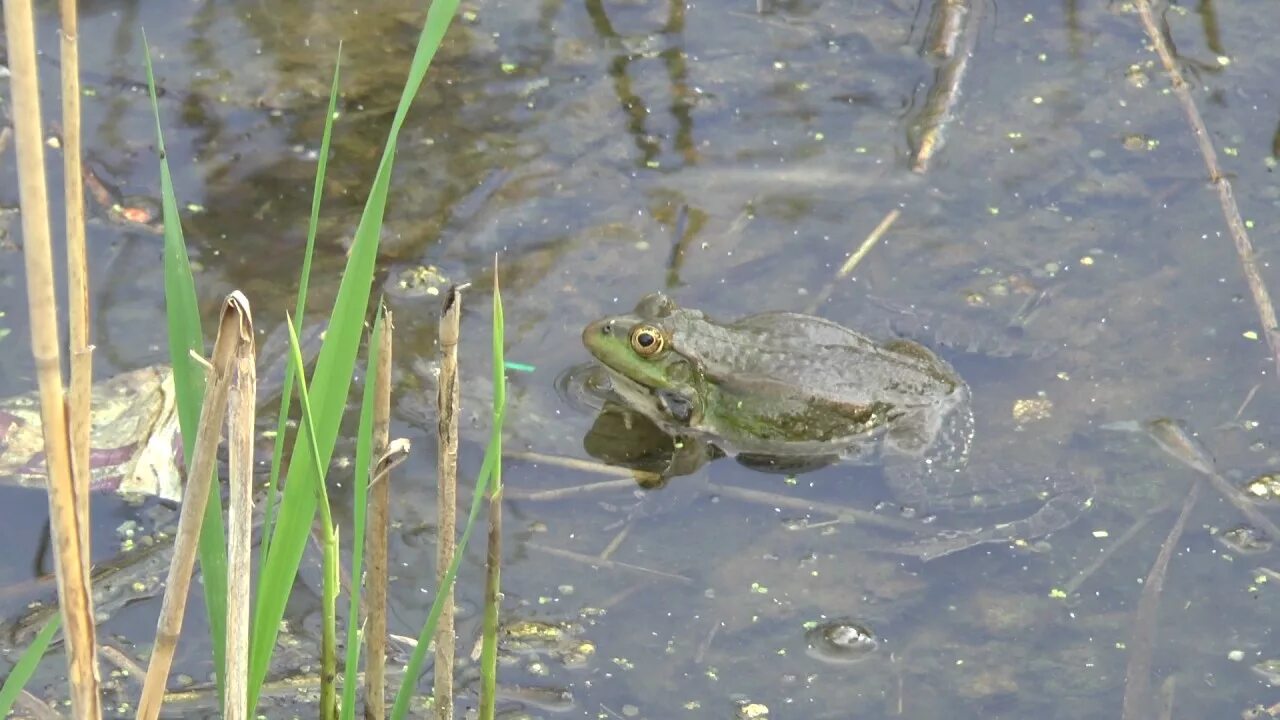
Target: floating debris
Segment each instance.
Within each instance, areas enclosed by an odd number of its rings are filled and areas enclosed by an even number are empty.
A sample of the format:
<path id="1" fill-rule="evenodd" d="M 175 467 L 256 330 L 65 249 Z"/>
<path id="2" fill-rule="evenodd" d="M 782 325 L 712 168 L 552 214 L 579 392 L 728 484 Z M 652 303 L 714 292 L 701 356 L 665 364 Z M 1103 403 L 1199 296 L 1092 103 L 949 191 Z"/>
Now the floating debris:
<path id="1" fill-rule="evenodd" d="M 1246 482 L 1242 487 L 1243 492 L 1249 497 L 1255 500 L 1274 503 L 1280 501 L 1280 476 L 1274 473 L 1265 473 Z"/>
<path id="2" fill-rule="evenodd" d="M 1220 542 L 1230 550 L 1242 555 L 1258 554 L 1269 550 L 1272 546 L 1272 540 L 1259 530 L 1249 525 L 1240 525 L 1220 533 L 1217 537 Z"/>
<path id="3" fill-rule="evenodd" d="M 1040 421 L 1051 417 L 1053 402 L 1045 396 L 1019 399 L 1014 402 L 1011 415 L 1016 422 L 1021 423 Z"/>
<path id="4" fill-rule="evenodd" d="M 762 703 L 739 701 L 737 705 L 735 717 L 745 720 L 761 720 L 769 717 L 769 710 L 767 706 Z"/>

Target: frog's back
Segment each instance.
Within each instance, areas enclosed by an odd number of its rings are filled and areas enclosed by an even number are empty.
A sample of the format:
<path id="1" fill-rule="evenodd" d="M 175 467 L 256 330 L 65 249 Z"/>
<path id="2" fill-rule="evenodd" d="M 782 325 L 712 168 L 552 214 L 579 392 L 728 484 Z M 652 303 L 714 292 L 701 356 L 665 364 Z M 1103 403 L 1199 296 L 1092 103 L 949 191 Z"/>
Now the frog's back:
<path id="1" fill-rule="evenodd" d="M 932 405 L 963 388 L 963 383 L 948 364 L 924 347 L 901 339 L 881 344 L 866 336 L 829 320 L 803 314 L 783 312 L 762 313 L 722 325 L 707 321 L 699 312 L 669 318 L 672 343 L 688 356 L 697 358 L 710 379 L 717 383 L 754 384 L 762 388 L 785 389 L 795 395 L 838 405 L 868 406 L 875 403 L 897 407 Z"/>

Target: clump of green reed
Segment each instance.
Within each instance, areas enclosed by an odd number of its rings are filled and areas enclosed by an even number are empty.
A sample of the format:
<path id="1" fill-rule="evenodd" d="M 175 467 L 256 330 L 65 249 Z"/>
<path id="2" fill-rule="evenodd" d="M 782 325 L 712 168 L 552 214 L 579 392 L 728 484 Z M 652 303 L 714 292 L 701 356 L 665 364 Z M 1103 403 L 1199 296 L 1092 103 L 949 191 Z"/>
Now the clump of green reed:
<path id="1" fill-rule="evenodd" d="M 304 384 L 301 358 L 292 329 L 302 323 L 339 80 L 335 69 L 319 161 L 298 299 L 290 329 L 294 352 L 286 380 L 265 507 L 264 529 L 251 624 L 247 707 L 251 716 L 269 667 L 281 620 L 317 510 L 322 518 L 324 622 L 321 717 L 355 718 L 356 675 L 359 655 L 359 595 L 368 482 L 354 482 L 353 542 L 353 589 L 347 621 L 347 656 L 340 708 L 335 697 L 338 572 L 338 531 L 328 510 L 326 478 L 363 335 L 398 134 L 433 57 L 457 9 L 457 0 L 437 0 L 430 8 L 373 184 L 359 223 L 311 380 Z M 204 376 L 196 358 L 204 348 L 193 277 L 185 250 L 175 194 L 160 131 L 159 112 L 152 95 L 156 114 L 165 228 L 165 281 L 171 349 L 184 442 L 194 434 Z M 491 479 L 499 468 L 500 436 L 504 412 L 501 351 L 503 332 L 501 302 L 495 282 L 493 335 L 496 385 L 492 438 L 476 485 L 471 510 L 453 564 L 448 568 L 396 697 L 392 718 L 404 718 L 447 587 L 451 587 Z M 228 602 L 245 600 L 227 597 L 225 533 L 220 498 L 212 493 L 201 534 L 200 557 L 218 688 L 225 687 L 225 619 Z M 362 404 L 354 477 L 369 478 L 375 452 L 370 431 L 374 400 L 369 382 Z M 297 381 L 303 416 L 290 452 L 289 481 L 278 491 L 293 385 Z M 367 367 L 378 367 L 378 343 L 374 342 Z M 375 323 L 375 337 L 384 329 L 381 312 Z"/>

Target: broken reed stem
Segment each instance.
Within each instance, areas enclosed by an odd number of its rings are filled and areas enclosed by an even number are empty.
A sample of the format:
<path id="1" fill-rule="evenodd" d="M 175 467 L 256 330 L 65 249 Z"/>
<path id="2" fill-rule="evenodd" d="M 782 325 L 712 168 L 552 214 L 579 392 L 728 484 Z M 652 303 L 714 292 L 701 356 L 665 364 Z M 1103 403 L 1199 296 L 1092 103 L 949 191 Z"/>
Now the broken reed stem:
<path id="1" fill-rule="evenodd" d="M 372 445 L 374 457 L 380 459 L 371 469 L 367 516 L 365 549 L 367 564 L 365 609 L 367 622 L 366 634 L 365 715 L 367 720 L 383 720 L 386 712 L 385 681 L 387 626 L 388 542 L 390 490 L 390 471 L 383 461 L 388 451 L 389 438 L 392 352 L 394 323 L 391 311 L 384 308 L 380 334 L 371 340 L 379 345 L 379 364 L 374 370 L 375 398 Z"/>
<path id="2" fill-rule="evenodd" d="M 1204 161 L 1211 182 L 1216 188 L 1222 213 L 1233 242 L 1275 364 L 1280 378 L 1280 332 L 1271 298 L 1258 270 L 1253 248 L 1236 202 L 1231 184 L 1221 171 L 1213 145 L 1206 127 L 1166 39 L 1167 26 L 1158 25 L 1152 12 L 1150 0 L 1135 0 L 1143 27 L 1170 79 L 1173 91 L 1184 111 Z"/>
<path id="3" fill-rule="evenodd" d="M 229 453 L 229 467 L 230 501 L 228 513 L 228 580 L 227 593 L 225 693 L 224 712 L 227 720 L 248 720 L 248 704 L 251 571 L 254 436 L 256 415 L 256 390 L 255 347 L 252 320 L 245 307 L 246 334 L 243 342 L 237 344 L 229 391 L 227 426 Z"/>
<path id="4" fill-rule="evenodd" d="M 437 469 L 438 483 L 437 508 L 437 587 L 443 588 L 444 577 L 456 554 L 456 532 L 458 436 L 458 413 L 460 401 L 457 348 L 460 334 L 461 289 L 456 286 L 449 288 L 442 306 L 438 330 L 440 358 L 440 377 L 438 385 Z M 436 720 L 453 720 L 453 682 L 456 647 L 453 587 L 448 587 L 435 633 L 434 694 Z"/>
<path id="5" fill-rule="evenodd" d="M 1165 540 L 1145 580 L 1136 613 L 1133 630 L 1129 643 L 1130 652 L 1125 675 L 1125 686 L 1122 709 L 1122 720 L 1135 720 L 1148 717 L 1152 702 L 1150 691 L 1150 670 L 1159 601 L 1171 556 L 1182 534 L 1203 483 L 1202 479 L 1195 479 L 1187 494 L 1178 517 Z"/>
<path id="6" fill-rule="evenodd" d="M 75 718 L 101 718 L 94 618 L 88 572 L 90 551 L 87 521 L 79 510 L 88 500 L 79 499 L 73 473 L 68 422 L 61 368 L 58 325 L 44 159 L 32 2 L 28 0 L 5 0 L 4 11 L 16 145 L 32 350 L 39 384 L 47 472 L 51 538 L 54 547 L 60 606 L 63 614 L 72 707 Z M 87 491 L 88 477 L 81 478 Z"/>
<path id="7" fill-rule="evenodd" d="M 77 486 L 78 513 L 82 537 L 88 537 L 90 522 L 89 486 L 92 377 L 92 350 L 89 332 L 90 300 L 84 217 L 84 198 L 81 163 L 81 128 L 77 0 L 61 0 L 61 66 L 65 220 L 67 253 L 70 371 L 70 399 L 68 406 L 73 473 Z M 86 553 L 82 556 L 87 563 L 90 555 Z"/>
<path id="8" fill-rule="evenodd" d="M 252 341 L 248 300 L 238 290 L 228 296 L 223 304 L 211 361 L 208 368 L 196 440 L 190 464 L 165 592 L 158 621 L 155 642 L 138 707 L 137 720 L 156 720 L 163 702 L 165 687 L 182 625 L 200 531 L 210 493 L 218 442 L 225 413 L 233 362 L 238 353 L 239 344 Z"/>

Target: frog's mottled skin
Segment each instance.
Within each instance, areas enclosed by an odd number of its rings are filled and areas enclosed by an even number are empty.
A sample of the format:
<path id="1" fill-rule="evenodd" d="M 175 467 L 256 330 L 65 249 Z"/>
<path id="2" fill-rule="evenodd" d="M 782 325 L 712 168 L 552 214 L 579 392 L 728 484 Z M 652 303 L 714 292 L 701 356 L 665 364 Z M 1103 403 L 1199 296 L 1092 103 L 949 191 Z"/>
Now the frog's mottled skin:
<path id="1" fill-rule="evenodd" d="M 662 293 L 645 296 L 631 313 L 596 320 L 583 330 L 583 344 L 610 372 L 615 392 L 628 404 L 669 431 L 701 437 L 730 452 L 787 458 L 829 456 L 884 462 L 889 483 L 903 500 L 938 507 L 940 499 L 956 498 L 975 484 L 965 478 L 974 425 L 968 386 L 948 363 L 918 343 L 898 338 L 881 342 L 827 320 L 797 313 L 768 312 L 721 324 L 697 310 L 680 308 Z M 1050 502 L 1026 520 L 951 534 L 913 547 L 912 552 L 928 558 L 940 556 L 978 543 L 1047 534 L 1075 518 L 1070 509 L 1083 501 L 1077 497 L 1068 502 Z M 645 342 L 637 346 L 636 333 L 643 333 Z"/>
<path id="2" fill-rule="evenodd" d="M 782 456 L 857 451 L 873 444 L 892 454 L 916 456 L 963 455 L 969 442 L 967 432 L 948 432 L 950 443 L 938 442 L 944 424 L 971 428 L 968 388 L 951 367 L 923 346 L 902 339 L 881 344 L 849 329 L 818 317 L 786 312 L 763 313 L 723 325 L 707 318 L 701 311 L 678 308 L 668 297 L 656 294 L 645 297 L 631 314 L 610 317 L 590 324 L 582 335 L 587 348 L 610 370 L 620 396 L 662 426 L 703 435 L 736 452 Z M 643 325 L 660 330 L 668 347 L 659 355 L 645 359 L 633 350 L 630 338 L 633 328 Z"/>

